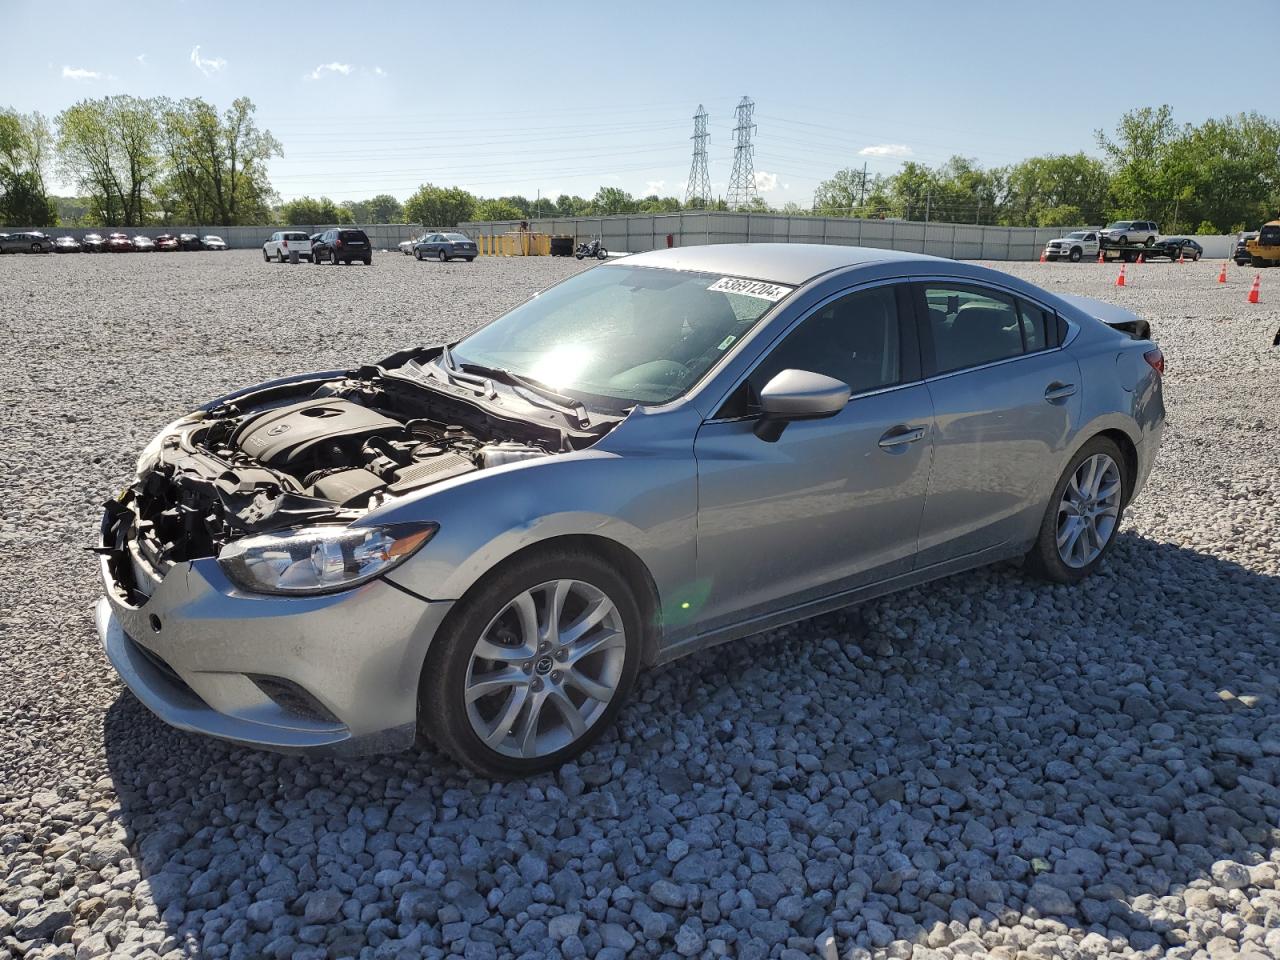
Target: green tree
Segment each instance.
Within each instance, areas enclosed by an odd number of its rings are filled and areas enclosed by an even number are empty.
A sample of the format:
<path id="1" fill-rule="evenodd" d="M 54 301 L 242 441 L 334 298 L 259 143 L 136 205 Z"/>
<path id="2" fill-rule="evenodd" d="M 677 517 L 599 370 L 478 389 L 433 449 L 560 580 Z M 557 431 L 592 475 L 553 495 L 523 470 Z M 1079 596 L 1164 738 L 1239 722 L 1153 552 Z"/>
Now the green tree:
<path id="1" fill-rule="evenodd" d="M 475 219 L 482 221 L 516 221 L 525 219 L 524 214 L 520 208 L 505 198 L 481 199 L 476 206 Z"/>
<path id="2" fill-rule="evenodd" d="M 279 216 L 286 225 L 297 226 L 308 225 L 322 225 L 350 223 L 349 213 L 338 206 L 328 197 L 313 198 L 309 196 L 303 196 L 284 203 L 279 209 Z"/>
<path id="3" fill-rule="evenodd" d="M 427 228 L 438 228 L 451 227 L 474 218 L 476 211 L 476 198 L 467 191 L 457 187 L 445 188 L 424 183 L 404 204 L 404 216 L 408 222 L 421 224 Z"/>
<path id="4" fill-rule="evenodd" d="M 611 215 L 635 213 L 637 209 L 637 204 L 631 194 L 616 187 L 601 187 L 591 201 L 591 215 Z"/>
<path id="5" fill-rule="evenodd" d="M 675 197 L 662 197 L 652 194 L 641 199 L 637 204 L 637 211 L 643 213 L 667 213 L 678 212 L 681 208 L 680 200 Z"/>
<path id="6" fill-rule="evenodd" d="M 51 226 L 57 222 L 56 208 L 46 191 L 44 169 L 47 165 L 50 135 L 47 121 L 38 113 L 26 115 L 6 109 L 0 111 L 0 224 L 28 226 Z"/>
<path id="7" fill-rule="evenodd" d="M 555 200 L 555 205 L 558 215 L 568 217 L 579 217 L 589 215 L 591 210 L 591 201 L 579 196 L 563 194 Z"/>
<path id="8" fill-rule="evenodd" d="M 159 146 L 160 124 L 155 101 L 126 95 L 119 95 L 93 100 L 84 100 L 63 111 L 56 119 L 58 161 L 63 174 L 78 185 L 93 201 L 104 223 L 136 227 L 146 221 L 150 185 L 161 174 L 162 158 Z"/>
<path id="9" fill-rule="evenodd" d="M 1102 160 L 1081 153 L 1032 157 L 1004 169 L 1006 195 L 1000 211 L 999 223 L 1012 226 L 1048 226 L 1097 224 L 1107 219 L 1110 177 Z"/>
<path id="10" fill-rule="evenodd" d="M 155 102 L 160 121 L 159 138 L 164 150 L 168 180 L 164 191 L 167 205 L 165 212 L 193 222 L 226 225 L 260 222 L 264 218 L 272 192 L 265 167 L 272 157 L 283 155 L 282 146 L 269 131 L 259 129 L 254 118 L 255 107 L 248 98 L 240 97 L 220 116 L 214 106 L 201 98 L 190 98 L 179 101 L 162 100 Z"/>
<path id="11" fill-rule="evenodd" d="M 869 175 L 863 169 L 847 168 L 838 171 L 829 179 L 821 182 L 815 191 L 814 208 L 817 213 L 826 216 L 846 216 L 865 217 L 872 213 L 876 196 L 883 198 L 886 188 L 885 178 L 879 174 Z"/>
<path id="12" fill-rule="evenodd" d="M 1111 168 L 1109 218 L 1149 217 L 1165 219 L 1162 214 L 1172 197 L 1168 166 L 1169 152 L 1181 135 L 1168 104 L 1157 108 L 1147 107 L 1126 112 L 1118 123 L 1113 137 L 1100 130 L 1096 131 L 1096 139 Z"/>

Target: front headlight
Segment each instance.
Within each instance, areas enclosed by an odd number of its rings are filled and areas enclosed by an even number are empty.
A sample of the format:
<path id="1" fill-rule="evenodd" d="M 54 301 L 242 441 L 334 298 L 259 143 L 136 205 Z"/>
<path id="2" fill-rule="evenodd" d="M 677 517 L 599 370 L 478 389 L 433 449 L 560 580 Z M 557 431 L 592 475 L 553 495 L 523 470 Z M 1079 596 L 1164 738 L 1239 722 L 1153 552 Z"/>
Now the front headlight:
<path id="1" fill-rule="evenodd" d="M 396 567 L 429 541 L 438 529 L 438 524 L 424 523 L 361 527 L 319 526 L 295 530 L 288 533 L 258 535 L 228 544 L 219 554 L 218 562 L 229 578 L 239 586 L 252 592 L 285 595 L 329 593 L 346 589 L 367 581 Z"/>

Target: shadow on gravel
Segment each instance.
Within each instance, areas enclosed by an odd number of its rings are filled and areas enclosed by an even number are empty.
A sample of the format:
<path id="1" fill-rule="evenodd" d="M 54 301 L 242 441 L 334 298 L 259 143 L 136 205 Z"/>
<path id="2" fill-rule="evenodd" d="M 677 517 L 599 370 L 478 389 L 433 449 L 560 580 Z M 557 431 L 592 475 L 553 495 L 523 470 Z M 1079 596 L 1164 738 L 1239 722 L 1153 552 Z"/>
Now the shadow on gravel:
<path id="1" fill-rule="evenodd" d="M 629 949 L 702 955 L 724 944 L 739 957 L 765 957 L 786 945 L 812 953 L 816 936 L 833 929 L 841 951 L 906 939 L 938 948 L 969 932 L 1016 924 L 1080 936 L 1092 932 L 1154 954 L 1213 935 L 1185 915 L 1240 894 L 1280 843 L 1280 710 L 1280 581 L 1208 555 L 1125 534 L 1104 570 L 1074 590 L 1033 583 L 1012 567 L 981 571 L 700 654 L 643 676 L 616 733 L 557 775 L 509 785 L 477 780 L 431 749 L 355 762 L 285 757 L 228 747 L 166 728 L 125 693 L 106 715 L 106 747 L 124 825 L 167 932 L 166 948 L 232 956 L 358 956 L 428 955 L 465 943 L 468 958 L 512 954 L 620 957 Z"/>

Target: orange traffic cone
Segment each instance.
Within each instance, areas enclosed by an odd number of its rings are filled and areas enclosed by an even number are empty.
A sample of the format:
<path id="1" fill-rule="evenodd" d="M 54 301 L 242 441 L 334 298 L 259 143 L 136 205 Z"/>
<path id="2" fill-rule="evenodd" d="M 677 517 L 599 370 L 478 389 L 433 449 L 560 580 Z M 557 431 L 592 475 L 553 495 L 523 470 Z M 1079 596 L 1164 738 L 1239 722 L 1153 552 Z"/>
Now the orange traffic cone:
<path id="1" fill-rule="evenodd" d="M 1140 252 L 1136 261 L 1139 265 L 1145 263 L 1144 254 Z"/>
<path id="2" fill-rule="evenodd" d="M 1115 282 L 1116 286 L 1126 286 L 1125 269 L 1125 264 L 1121 263 L 1120 271 Z"/>
<path id="3" fill-rule="evenodd" d="M 1042 251 L 1039 258 L 1039 263 L 1043 263 L 1047 262 L 1046 254 Z"/>
<path id="4" fill-rule="evenodd" d="M 1220 284 L 1224 284 L 1227 283 L 1227 263 L 1224 261 L 1220 272 L 1216 281 Z"/>
<path id="5" fill-rule="evenodd" d="M 1097 263 L 1101 264 L 1105 263 L 1104 255 L 1101 249 L 1100 249 L 1097 260 Z"/>
<path id="6" fill-rule="evenodd" d="M 1185 263 L 1184 254 L 1180 251 L 1180 253 L 1177 262 L 1180 265 Z"/>
<path id="7" fill-rule="evenodd" d="M 1247 298 L 1247 302 L 1253 304 L 1259 303 L 1260 297 L 1260 273 L 1256 275 Z"/>

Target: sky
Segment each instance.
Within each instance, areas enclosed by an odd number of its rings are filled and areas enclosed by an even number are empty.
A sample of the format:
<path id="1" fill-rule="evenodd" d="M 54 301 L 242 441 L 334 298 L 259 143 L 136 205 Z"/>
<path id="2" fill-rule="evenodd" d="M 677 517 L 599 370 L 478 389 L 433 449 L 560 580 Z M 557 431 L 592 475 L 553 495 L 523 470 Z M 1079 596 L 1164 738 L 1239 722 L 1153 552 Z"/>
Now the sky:
<path id="1" fill-rule="evenodd" d="M 937 165 L 956 153 L 992 167 L 1047 152 L 1096 151 L 1095 129 L 1111 129 L 1126 109 L 1168 102 L 1180 123 L 1249 110 L 1277 114 L 1274 83 L 1247 83 L 1245 73 L 1275 60 L 1280 3 L 1253 4 L 1243 18 L 1151 4 L 948 2 L 812 2 L 808 0 L 551 4 L 493 0 L 477 3 L 234 3 L 7 0 L 0 7 L 0 105 L 53 116 L 79 99 L 113 94 L 201 96 L 223 108 L 240 95 L 254 100 L 258 122 L 282 142 L 285 155 L 270 162 L 271 182 L 282 198 L 326 195 L 341 203 L 387 192 L 404 200 L 421 182 L 462 186 L 482 196 L 592 194 L 601 186 L 683 197 L 691 163 L 693 115 L 700 104 L 709 112 L 709 163 L 713 192 L 724 194 L 733 162 L 734 109 L 744 95 L 755 101 L 754 164 L 759 195 L 772 205 L 809 202 L 818 183 L 843 166 L 891 175 L 907 159 Z M 59 193 L 75 190 L 54 177 Z"/>

